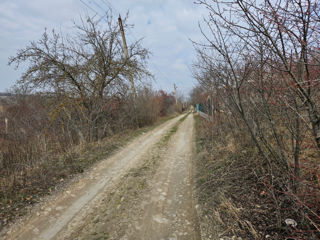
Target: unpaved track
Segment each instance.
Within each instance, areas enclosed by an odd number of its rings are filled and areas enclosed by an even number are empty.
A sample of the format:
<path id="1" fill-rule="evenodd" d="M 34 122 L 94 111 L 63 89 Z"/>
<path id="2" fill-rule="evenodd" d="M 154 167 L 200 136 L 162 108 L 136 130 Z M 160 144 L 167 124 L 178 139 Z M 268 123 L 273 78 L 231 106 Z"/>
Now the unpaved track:
<path id="1" fill-rule="evenodd" d="M 95 203 L 99 201 L 99 196 L 104 194 L 119 183 L 119 180 L 132 168 L 139 163 L 140 160 L 166 133 L 181 117 L 181 116 L 164 123 L 153 130 L 141 136 L 136 139 L 123 149 L 111 157 L 99 163 L 89 172 L 77 182 L 69 187 L 64 192 L 59 194 L 49 202 L 43 205 L 39 211 L 34 213 L 22 223 L 16 226 L 6 235 L 0 237 L 6 239 L 19 239 L 23 240 L 34 239 L 60 239 L 61 232 L 70 231 L 77 226 L 86 215 L 88 211 L 94 207 Z M 179 184 L 188 184 L 187 177 L 189 166 L 185 169 L 182 158 L 187 157 L 192 153 L 185 151 L 185 146 L 189 148 L 190 142 L 186 144 L 180 143 L 176 146 L 178 151 L 186 152 L 180 156 L 178 162 L 175 166 L 167 166 L 165 171 L 174 172 L 183 168 L 183 173 L 180 178 L 176 179 L 174 174 L 170 174 L 170 178 L 163 184 L 172 182 L 178 180 Z M 190 186 L 184 185 L 188 187 L 181 189 L 183 192 L 174 193 L 175 188 L 167 191 L 168 196 L 172 196 L 173 206 L 179 206 L 181 200 L 184 205 L 188 200 L 184 200 L 179 197 Z M 191 115 L 188 118 L 188 126 L 183 125 L 185 130 L 190 133 L 180 133 L 183 139 L 189 138 L 192 133 L 192 124 Z M 165 190 L 165 185 L 160 185 L 161 189 Z M 159 181 L 165 180 L 160 177 Z M 142 239 L 152 239 L 150 238 L 139 238 Z M 171 154 L 175 154 L 173 149 Z M 189 240 L 194 238 L 185 238 Z M 178 169 L 170 169 L 173 167 Z M 152 209 L 152 206 L 147 207 Z"/>
<path id="2" fill-rule="evenodd" d="M 193 116 L 189 115 L 185 121 L 180 125 L 177 132 L 169 142 L 167 151 L 163 158 L 158 170 L 151 182 L 152 190 L 145 196 L 143 205 L 144 211 L 139 220 L 134 225 L 134 227 L 125 239 L 146 240 L 169 240 L 184 239 L 193 240 L 200 239 L 199 233 L 197 229 L 197 218 L 193 201 L 192 192 L 192 164 L 194 145 L 194 128 Z"/>
<path id="3" fill-rule="evenodd" d="M 196 240 L 200 239 L 198 228 L 197 219 L 192 193 L 193 179 L 192 169 L 194 144 L 193 116 L 189 115 L 179 126 L 177 132 L 172 135 L 167 144 L 156 146 L 149 152 L 144 157 L 135 170 L 128 176 L 123 177 L 117 188 L 102 197 L 100 202 L 96 205 L 94 210 L 87 215 L 83 222 L 67 234 L 60 237 L 69 240 L 104 239 L 113 240 Z"/>

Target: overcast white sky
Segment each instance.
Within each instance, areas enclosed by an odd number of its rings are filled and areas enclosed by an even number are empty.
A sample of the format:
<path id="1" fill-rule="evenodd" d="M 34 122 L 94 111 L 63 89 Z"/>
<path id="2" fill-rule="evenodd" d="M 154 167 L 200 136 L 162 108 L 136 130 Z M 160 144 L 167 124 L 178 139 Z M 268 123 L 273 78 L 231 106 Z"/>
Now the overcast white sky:
<path id="1" fill-rule="evenodd" d="M 0 0 L 0 70 L 1 74 L 0 83 L 0 91 L 2 92 L 11 87 L 20 76 L 23 69 L 15 70 L 13 66 L 7 66 L 8 58 L 16 53 L 17 49 L 23 48 L 31 41 L 39 39 L 45 28 L 50 29 L 54 28 L 66 32 L 71 31 L 72 22 L 78 20 L 80 14 L 84 16 L 87 14 L 94 15 L 95 10 L 99 15 L 103 15 L 103 9 L 107 9 L 107 4 L 111 5 L 115 10 L 115 15 L 119 13 L 123 16 L 129 9 L 129 23 L 136 25 L 130 32 L 126 33 L 129 42 L 130 41 L 144 37 L 143 45 L 153 53 L 149 62 L 150 71 L 154 74 L 155 78 L 153 85 L 156 89 L 163 89 L 170 92 L 173 91 L 173 84 L 176 83 L 179 91 L 187 95 L 195 83 L 188 68 L 195 59 L 195 53 L 192 44 L 188 39 L 199 40 L 201 37 L 198 27 L 198 22 L 202 20 L 206 13 L 204 8 L 194 4 L 192 0 L 82 0 L 90 7 L 86 7 L 80 0 Z"/>

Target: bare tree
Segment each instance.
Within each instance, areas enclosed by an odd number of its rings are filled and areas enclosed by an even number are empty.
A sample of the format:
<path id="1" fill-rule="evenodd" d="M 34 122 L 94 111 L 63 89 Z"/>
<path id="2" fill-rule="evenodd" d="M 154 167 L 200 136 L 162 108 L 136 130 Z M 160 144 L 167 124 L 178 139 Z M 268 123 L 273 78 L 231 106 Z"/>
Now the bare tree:
<path id="1" fill-rule="evenodd" d="M 54 31 L 50 34 L 46 31 L 38 42 L 33 42 L 25 48 L 18 51 L 17 55 L 10 58 L 9 64 L 16 64 L 18 67 L 20 63 L 28 62 L 29 66 L 19 82 L 20 85 L 24 85 L 35 91 L 43 91 L 48 92 L 58 100 L 55 104 L 52 116 L 63 113 L 71 120 L 74 119 L 71 115 L 76 113 L 80 121 L 76 123 L 79 128 L 79 136 L 89 140 L 95 140 L 102 137 L 105 124 L 108 124 L 106 114 L 108 100 L 112 99 L 113 96 L 120 96 L 124 94 L 128 91 L 128 83 L 129 76 L 131 73 L 136 81 L 151 74 L 146 69 L 146 60 L 149 55 L 149 51 L 141 46 L 141 40 L 132 43 L 128 46 L 129 52 L 129 58 L 125 57 L 121 40 L 121 34 L 116 19 L 113 18 L 110 10 L 105 19 L 97 20 L 91 17 L 81 21 L 81 25 L 75 25 L 76 33 L 71 36 L 58 33 Z M 126 23 L 127 17 L 124 20 L 124 28 L 131 27 Z"/>
<path id="2" fill-rule="evenodd" d="M 319 14 L 320 7 L 318 1 L 283 1 L 279 0 L 275 1 L 264 1 L 260 3 L 251 0 L 233 1 L 199 0 L 197 3 L 204 5 L 209 9 L 211 13 L 209 21 L 214 22 L 228 30 L 233 37 L 238 37 L 249 47 L 251 51 L 259 54 L 261 47 L 261 43 L 264 50 L 266 63 L 273 69 L 281 72 L 287 76 L 288 86 L 300 99 L 301 104 L 305 107 L 312 130 L 316 145 L 320 150 L 320 113 L 318 101 L 319 81 L 319 75 L 312 74 L 319 66 L 319 37 L 320 33 Z"/>

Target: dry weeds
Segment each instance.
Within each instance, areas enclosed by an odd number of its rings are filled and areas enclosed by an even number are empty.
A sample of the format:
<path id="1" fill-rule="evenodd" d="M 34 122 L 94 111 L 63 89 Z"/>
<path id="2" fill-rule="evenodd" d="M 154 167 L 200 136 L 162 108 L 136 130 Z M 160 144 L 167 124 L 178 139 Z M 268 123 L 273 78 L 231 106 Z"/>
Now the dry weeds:
<path id="1" fill-rule="evenodd" d="M 201 230 L 203 239 L 317 239 L 317 236 L 312 229 L 313 227 L 305 221 L 292 198 L 282 191 L 281 185 L 276 185 L 278 191 L 275 190 L 278 206 L 276 206 L 268 188 L 264 181 L 267 173 L 266 168 L 257 151 L 245 141 L 237 143 L 232 142 L 229 135 L 222 137 L 215 133 L 213 138 L 209 129 L 214 129 L 206 122 L 196 116 L 197 142 L 197 188 Z M 297 220 L 299 227 L 294 229 L 284 223 L 286 218 L 292 218 Z M 289 237 L 298 235 L 301 237 Z"/>

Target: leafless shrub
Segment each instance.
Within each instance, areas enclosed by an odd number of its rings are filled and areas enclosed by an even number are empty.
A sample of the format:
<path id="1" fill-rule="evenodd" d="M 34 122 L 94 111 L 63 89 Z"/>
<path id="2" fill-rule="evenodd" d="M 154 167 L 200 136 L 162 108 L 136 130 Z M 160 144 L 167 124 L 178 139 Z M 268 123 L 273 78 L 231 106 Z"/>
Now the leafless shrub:
<path id="1" fill-rule="evenodd" d="M 263 166 L 264 170 L 258 178 L 264 178 L 265 186 L 270 197 L 274 201 L 278 229 L 282 226 L 287 213 L 284 209 L 284 205 L 299 209 L 295 213 L 302 221 L 312 225 L 312 230 L 308 230 L 309 226 L 305 225 L 298 231 L 297 236 L 303 236 L 307 234 L 311 239 L 319 234 L 320 218 L 317 207 L 310 207 L 309 201 L 319 204 L 319 182 L 310 179 L 310 174 L 318 180 L 319 168 L 313 163 L 319 156 L 320 111 L 319 98 L 319 69 L 318 54 L 320 33 L 319 16 L 319 4 L 315 1 L 264 1 L 260 3 L 253 1 L 196 1 L 210 10 L 210 14 L 206 21 L 206 27 L 201 29 L 206 42 L 194 44 L 198 53 L 198 61 L 194 66 L 194 76 L 202 87 L 207 89 L 214 105 L 214 119 L 225 119 L 227 124 L 217 121 L 220 130 L 225 137 L 227 132 L 231 133 L 236 142 L 243 141 L 241 136 L 249 134 L 250 138 L 247 142 L 255 145 L 264 161 Z M 316 191 L 309 195 L 311 188 Z"/>

